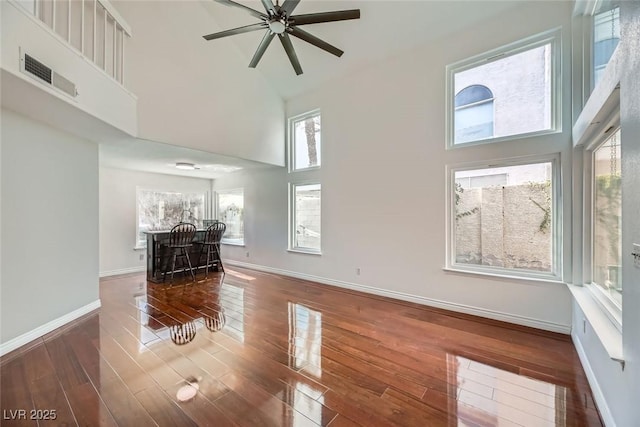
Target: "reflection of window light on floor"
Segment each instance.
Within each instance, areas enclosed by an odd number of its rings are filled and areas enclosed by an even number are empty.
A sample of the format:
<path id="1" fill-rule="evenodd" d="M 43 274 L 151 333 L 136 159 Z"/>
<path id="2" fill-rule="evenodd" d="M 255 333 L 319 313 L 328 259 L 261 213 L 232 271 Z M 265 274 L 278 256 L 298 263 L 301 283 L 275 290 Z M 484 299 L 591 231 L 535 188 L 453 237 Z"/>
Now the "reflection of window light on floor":
<path id="1" fill-rule="evenodd" d="M 220 295 L 220 301 L 225 313 L 226 323 L 223 330 L 229 335 L 241 342 L 244 342 L 244 290 L 243 288 L 224 283 L 221 288 Z"/>
<path id="2" fill-rule="evenodd" d="M 450 411 L 457 414 L 458 422 L 462 425 L 488 424 L 495 425 L 516 423 L 523 426 L 554 425 L 561 426 L 566 424 L 566 409 L 567 391 L 565 387 L 523 376 L 455 355 L 447 355 L 447 363 L 450 374 L 449 383 L 453 389 L 449 395 L 458 397 Z"/>
<path id="3" fill-rule="evenodd" d="M 309 309 L 303 305 L 289 302 L 289 355 L 294 358 L 290 362 L 290 366 L 297 369 L 302 368 L 302 370 L 317 377 L 321 377 L 322 316 L 321 312 Z"/>

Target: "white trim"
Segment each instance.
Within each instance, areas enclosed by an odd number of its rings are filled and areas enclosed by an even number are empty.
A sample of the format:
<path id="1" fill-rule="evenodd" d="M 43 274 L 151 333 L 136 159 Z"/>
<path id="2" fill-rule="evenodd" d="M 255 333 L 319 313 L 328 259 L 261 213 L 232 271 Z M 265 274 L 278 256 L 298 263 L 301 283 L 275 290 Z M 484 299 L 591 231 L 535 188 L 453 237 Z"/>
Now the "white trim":
<path id="1" fill-rule="evenodd" d="M 599 413 L 605 426 L 608 427 L 616 427 L 616 424 L 603 392 L 597 380 L 597 378 L 589 362 L 588 358 L 580 340 L 577 335 L 577 333 L 574 329 L 571 334 L 572 340 L 577 352 L 590 387 Z"/>
<path id="2" fill-rule="evenodd" d="M 618 362 L 624 367 L 623 339 L 622 333 L 614 322 L 605 312 L 600 306 L 589 289 L 583 286 L 567 285 L 575 301 L 581 309 L 598 339 L 611 359 Z"/>
<path id="3" fill-rule="evenodd" d="M 296 252 L 321 255 L 322 251 L 322 232 L 320 230 L 320 248 L 316 249 L 307 247 L 296 246 L 296 235 L 297 231 L 296 226 L 296 219 L 297 215 L 296 204 L 296 188 L 306 186 L 318 186 L 321 193 L 320 207 L 321 229 L 322 230 L 322 184 L 319 180 L 305 180 L 298 182 L 288 182 L 288 189 L 289 194 L 288 199 L 289 208 L 288 217 L 288 246 L 287 250 L 291 252 Z"/>
<path id="4" fill-rule="evenodd" d="M 42 325 L 30 331 L 8 341 L 0 344 L 0 356 L 4 355 L 34 340 L 39 338 L 48 333 L 101 307 L 101 301 L 99 299 Z"/>
<path id="5" fill-rule="evenodd" d="M 225 260 L 226 264 L 270 273 L 274 273 L 290 277 L 307 280 L 319 283 L 362 292 L 420 304 L 432 307 L 448 310 L 515 324 L 569 335 L 571 331 L 571 326 L 529 317 L 512 314 L 455 303 L 394 291 L 353 283 L 276 268 L 232 260 Z"/>
<path id="6" fill-rule="evenodd" d="M 447 201 L 445 205 L 446 231 L 445 251 L 446 250 L 445 270 L 503 276 L 508 278 L 514 276 L 531 280 L 540 279 L 548 281 L 563 282 L 563 228 L 562 178 L 561 157 L 560 153 L 550 154 L 525 156 L 502 159 L 494 161 L 488 160 L 445 165 L 446 180 L 445 185 Z M 529 270 L 509 269 L 508 268 L 456 263 L 455 232 L 456 219 L 455 198 L 455 173 L 459 171 L 517 166 L 523 166 L 540 163 L 551 163 L 552 171 L 551 183 L 552 199 L 552 271 L 547 273 Z"/>
<path id="7" fill-rule="evenodd" d="M 548 134 L 562 133 L 562 28 L 558 27 L 553 29 L 534 35 L 456 62 L 446 66 L 445 101 L 445 145 L 448 150 L 482 144 L 491 143 Z M 551 46 L 550 64 L 551 82 L 550 115 L 551 119 L 550 128 L 536 131 L 481 139 L 467 142 L 455 143 L 455 108 L 454 104 L 455 96 L 454 74 L 464 71 L 489 63 L 496 61 L 543 46 L 548 44 Z"/>
<path id="8" fill-rule="evenodd" d="M 131 273 L 144 272 L 146 271 L 146 265 L 141 266 L 131 267 L 127 268 L 114 270 L 103 271 L 98 274 L 100 278 L 118 275 Z"/>
<path id="9" fill-rule="evenodd" d="M 320 140 L 320 161 L 318 165 L 304 168 L 295 168 L 295 156 L 296 156 L 294 128 L 296 123 L 311 117 L 319 116 L 320 120 L 320 135 L 322 135 L 322 117 L 320 109 L 314 109 L 314 110 L 293 116 L 288 118 L 287 147 L 288 171 L 289 173 L 311 171 L 320 169 L 322 165 L 322 136 Z"/>

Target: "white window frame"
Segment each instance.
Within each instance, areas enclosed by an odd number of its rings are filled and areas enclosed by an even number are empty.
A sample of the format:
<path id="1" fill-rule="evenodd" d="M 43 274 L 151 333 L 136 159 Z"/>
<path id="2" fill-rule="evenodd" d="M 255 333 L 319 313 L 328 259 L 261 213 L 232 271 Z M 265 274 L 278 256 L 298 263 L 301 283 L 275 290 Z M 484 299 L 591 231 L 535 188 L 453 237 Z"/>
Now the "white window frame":
<path id="1" fill-rule="evenodd" d="M 622 306 L 618 305 L 611 297 L 604 292 L 599 285 L 593 282 L 593 265 L 594 247 L 593 243 L 594 217 L 593 211 L 594 191 L 593 179 L 594 175 L 594 152 L 599 147 L 615 132 L 620 129 L 620 113 L 618 109 L 609 118 L 604 126 L 600 126 L 600 131 L 585 145 L 583 163 L 583 183 L 584 187 L 583 196 L 583 204 L 584 208 L 583 220 L 585 225 L 583 228 L 584 232 L 583 241 L 585 255 L 583 265 L 583 282 L 602 311 L 617 329 L 622 333 Z M 606 132 L 607 128 L 612 130 Z"/>
<path id="2" fill-rule="evenodd" d="M 222 194 L 227 194 L 237 192 L 239 191 L 242 192 L 243 202 L 243 219 L 242 217 L 243 225 L 243 232 L 241 241 L 234 240 L 230 240 L 223 236 L 221 240 L 221 244 L 239 246 L 245 246 L 244 219 L 245 221 L 244 210 L 244 187 L 235 188 L 220 190 L 215 190 L 215 207 L 214 205 L 215 219 L 222 221 L 219 217 L 220 210 L 219 201 L 219 196 Z"/>
<path id="3" fill-rule="evenodd" d="M 494 161 L 475 162 L 455 165 L 447 165 L 446 169 L 447 177 L 447 209 L 446 216 L 447 222 L 446 259 L 445 270 L 511 278 L 518 278 L 562 283 L 563 266 L 562 261 L 562 243 L 563 238 L 562 221 L 562 199 L 561 195 L 562 183 L 560 154 L 551 154 L 505 159 Z M 544 272 L 479 265 L 456 263 L 456 219 L 455 196 L 455 172 L 469 170 L 525 165 L 546 162 L 552 163 L 552 171 L 551 187 L 552 193 L 552 237 L 552 272 Z"/>
<path id="4" fill-rule="evenodd" d="M 551 30 L 523 39 L 455 63 L 446 66 L 446 94 L 445 98 L 446 112 L 446 149 L 454 149 L 477 145 L 524 138 L 562 132 L 562 39 L 561 28 L 556 28 Z M 467 70 L 542 46 L 550 43 L 552 51 L 550 56 L 551 76 L 551 96 L 550 109 L 551 125 L 549 129 L 499 137 L 495 137 L 455 144 L 455 95 L 454 74 Z M 494 113 L 494 127 L 496 118 Z"/>
<path id="5" fill-rule="evenodd" d="M 323 159 L 322 150 L 323 145 L 322 136 L 322 117 L 320 109 L 316 109 L 305 113 L 290 117 L 288 120 L 288 145 L 287 143 L 288 151 L 288 169 L 289 173 L 315 170 L 321 168 Z M 296 168 L 295 165 L 296 154 L 295 133 L 295 124 L 299 122 L 319 115 L 321 127 L 320 133 L 321 137 L 319 151 L 320 164 L 304 168 Z"/>
<path id="6" fill-rule="evenodd" d="M 295 246 L 296 240 L 296 188 L 298 187 L 312 185 L 319 185 L 321 193 L 322 195 L 322 184 L 318 179 L 313 181 L 304 181 L 293 183 L 289 183 L 289 210 L 288 221 L 289 225 L 288 230 L 288 251 L 309 254 L 322 255 L 322 228 L 321 226 L 320 249 L 304 247 Z M 322 222 L 322 200 L 321 202 L 321 224 Z"/>

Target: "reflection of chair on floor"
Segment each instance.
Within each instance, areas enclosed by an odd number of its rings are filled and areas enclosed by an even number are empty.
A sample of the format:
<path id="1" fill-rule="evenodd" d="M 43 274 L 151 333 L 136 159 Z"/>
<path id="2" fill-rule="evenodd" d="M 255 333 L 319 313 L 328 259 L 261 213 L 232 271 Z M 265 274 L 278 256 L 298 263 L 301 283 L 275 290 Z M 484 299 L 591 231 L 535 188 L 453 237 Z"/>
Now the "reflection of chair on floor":
<path id="1" fill-rule="evenodd" d="M 195 338 L 196 332 L 196 326 L 194 321 L 190 321 L 185 323 L 181 324 L 174 325 L 169 328 L 171 339 L 176 345 L 182 345 L 186 344 L 190 342 Z"/>
<path id="2" fill-rule="evenodd" d="M 192 279 L 195 281 L 195 277 L 189 256 L 188 250 L 192 245 L 193 240 L 196 233 L 196 226 L 189 223 L 180 223 L 175 226 L 172 229 L 169 236 L 169 254 L 166 260 L 166 264 L 168 264 L 170 258 L 172 259 L 171 264 L 171 282 L 173 279 L 176 263 L 178 257 L 186 259 Z M 165 281 L 168 269 L 168 265 L 165 266 L 163 277 L 163 281 Z M 186 267 L 184 264 L 184 260 L 182 260 L 183 266 L 183 273 L 186 273 Z"/>
<path id="3" fill-rule="evenodd" d="M 204 239 L 201 243 L 202 245 L 198 261 L 200 261 L 206 247 L 206 258 L 205 277 L 207 277 L 210 264 L 215 261 L 217 265 L 217 269 L 224 271 L 224 267 L 221 260 L 220 251 L 220 243 L 226 229 L 226 224 L 221 222 L 215 222 L 206 229 Z"/>
<path id="4" fill-rule="evenodd" d="M 214 315 L 210 316 L 205 316 L 205 324 L 208 330 L 212 332 L 217 332 L 223 329 L 226 322 L 226 319 L 223 311 L 217 311 Z"/>

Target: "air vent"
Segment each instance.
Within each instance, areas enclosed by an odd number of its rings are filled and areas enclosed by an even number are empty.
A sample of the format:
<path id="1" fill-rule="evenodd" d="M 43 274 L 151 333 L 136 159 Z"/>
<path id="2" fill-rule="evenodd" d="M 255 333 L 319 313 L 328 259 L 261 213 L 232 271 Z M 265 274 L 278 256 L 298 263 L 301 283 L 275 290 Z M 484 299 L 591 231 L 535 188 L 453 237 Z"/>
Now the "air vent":
<path id="1" fill-rule="evenodd" d="M 30 73 L 36 77 L 50 84 L 52 83 L 52 71 L 51 69 L 27 54 L 25 54 L 24 59 L 24 67 L 25 71 Z"/>
<path id="2" fill-rule="evenodd" d="M 77 92 L 75 84 L 51 69 L 41 62 L 29 55 L 25 53 L 23 59 L 23 71 L 40 80 L 47 83 L 53 87 L 73 97 L 77 97 Z"/>

